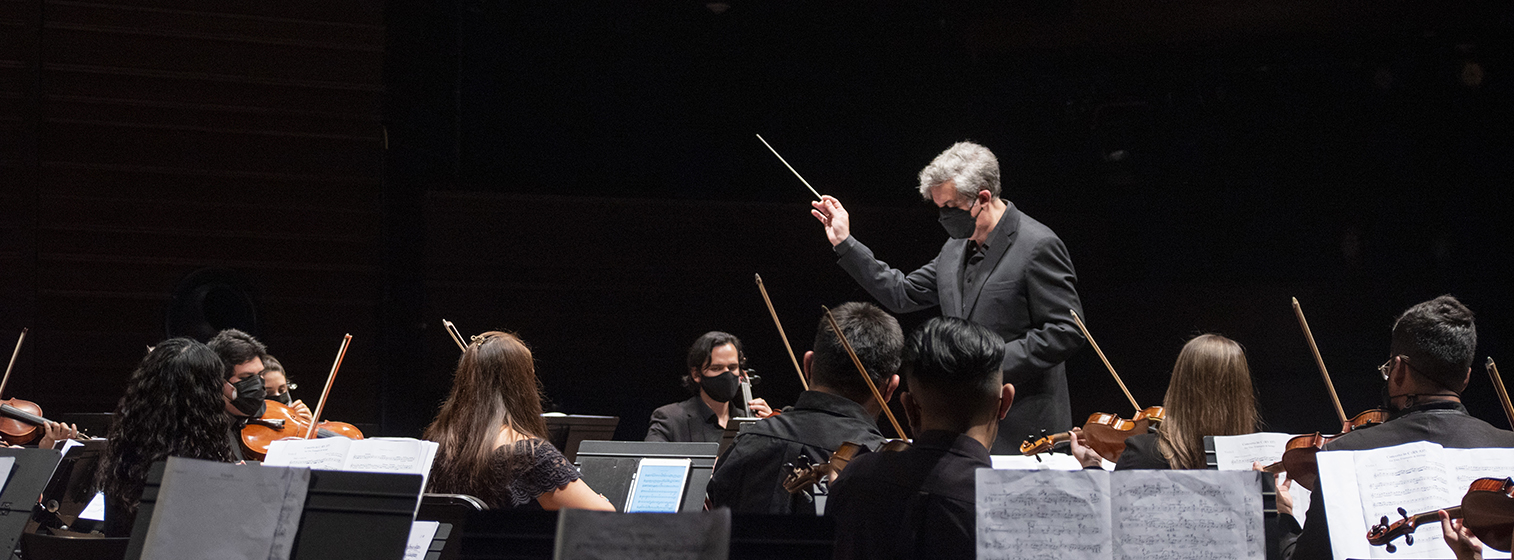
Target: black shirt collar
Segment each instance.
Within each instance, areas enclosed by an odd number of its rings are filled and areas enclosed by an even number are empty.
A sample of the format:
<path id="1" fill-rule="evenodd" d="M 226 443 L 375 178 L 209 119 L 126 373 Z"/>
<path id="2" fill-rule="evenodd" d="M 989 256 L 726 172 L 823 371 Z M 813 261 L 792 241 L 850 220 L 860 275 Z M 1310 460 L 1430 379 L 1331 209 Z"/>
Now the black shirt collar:
<path id="1" fill-rule="evenodd" d="M 991 458 L 989 450 L 976 440 L 962 433 L 943 430 L 931 430 L 917 434 L 912 443 L 913 448 L 948 451 L 954 454 L 979 460 L 985 463 L 991 463 Z"/>
<path id="2" fill-rule="evenodd" d="M 1410 414 L 1434 411 L 1452 411 L 1464 414 L 1468 414 L 1463 404 L 1459 401 L 1447 400 L 1445 401 L 1435 401 L 1418 404 L 1414 406 L 1404 408 L 1390 414 L 1389 420 L 1396 419 Z"/>

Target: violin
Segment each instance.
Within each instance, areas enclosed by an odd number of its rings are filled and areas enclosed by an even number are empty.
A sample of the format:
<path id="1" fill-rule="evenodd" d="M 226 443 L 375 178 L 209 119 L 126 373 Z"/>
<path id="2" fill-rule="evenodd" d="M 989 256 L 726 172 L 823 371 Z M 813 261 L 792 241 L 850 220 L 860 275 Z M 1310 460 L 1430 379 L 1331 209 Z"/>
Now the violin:
<path id="1" fill-rule="evenodd" d="M 1132 436 L 1144 434 L 1165 419 L 1165 409 L 1160 406 L 1141 408 L 1098 345 L 1075 310 L 1069 310 L 1077 326 L 1106 367 L 1137 412 L 1131 419 L 1124 419 L 1115 414 L 1099 412 L 1090 415 L 1081 429 L 1083 442 L 1106 460 L 1115 461 L 1124 451 L 1126 439 Z M 1070 440 L 1071 431 L 1046 436 L 1044 430 L 1041 437 L 1029 436 L 1020 446 L 1021 455 L 1033 455 L 1050 451 L 1057 443 Z"/>
<path id="2" fill-rule="evenodd" d="M 277 401 L 267 400 L 264 414 L 260 418 L 250 419 L 241 432 L 241 443 L 244 454 L 249 460 L 262 460 L 266 455 L 269 446 L 272 442 L 290 438 L 301 439 L 310 428 L 310 424 L 299 417 L 293 408 Z M 341 422 L 323 421 L 316 426 L 316 438 L 341 437 L 357 440 L 363 439 L 363 434 L 353 425 Z"/>
<path id="3" fill-rule="evenodd" d="M 1384 546 L 1389 553 L 1396 552 L 1395 539 L 1403 537 L 1406 545 L 1414 545 L 1413 533 L 1422 525 L 1439 522 L 1438 512 L 1444 510 L 1452 519 L 1461 518 L 1464 526 L 1486 545 L 1499 551 L 1509 551 L 1511 547 L 1511 535 L 1514 531 L 1514 478 L 1481 478 L 1472 482 L 1460 505 L 1421 513 L 1411 516 L 1402 508 L 1396 509 L 1403 519 L 1389 524 L 1387 516 L 1382 516 L 1380 522 L 1369 529 L 1367 539 L 1372 546 Z"/>
<path id="4" fill-rule="evenodd" d="M 42 417 L 43 412 L 37 403 L 16 398 L 0 400 L 0 437 L 9 445 L 23 445 L 35 441 L 43 435 L 45 426 L 50 421 Z M 21 332 L 3 378 L 0 378 L 0 394 L 2 394 L 12 372 L 27 333 L 29 329 L 23 328 Z M 81 433 L 73 437 L 80 440 L 88 440 L 90 437 Z"/>
<path id="5" fill-rule="evenodd" d="M 798 494 L 823 481 L 827 484 L 835 479 L 853 459 L 870 451 L 863 445 L 845 440 L 831 455 L 827 462 L 816 464 L 806 455 L 801 455 L 793 462 L 784 464 L 785 477 L 781 485 L 791 494 Z M 911 446 L 907 441 L 899 439 L 888 439 L 883 442 L 877 452 L 895 452 L 907 449 Z"/>

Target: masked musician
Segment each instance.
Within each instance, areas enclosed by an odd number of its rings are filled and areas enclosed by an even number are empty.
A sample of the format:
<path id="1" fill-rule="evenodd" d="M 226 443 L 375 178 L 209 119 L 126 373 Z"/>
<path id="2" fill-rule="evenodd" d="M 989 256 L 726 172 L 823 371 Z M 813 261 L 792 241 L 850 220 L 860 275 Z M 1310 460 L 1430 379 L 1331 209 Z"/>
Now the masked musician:
<path id="1" fill-rule="evenodd" d="M 223 389 L 226 384 L 224 366 L 218 355 L 204 344 L 185 338 L 174 338 L 156 345 L 131 374 L 126 389 L 115 410 L 106 451 L 96 470 L 96 486 L 106 497 L 106 536 L 130 536 L 142 491 L 152 464 L 172 456 L 227 462 L 232 461 L 235 444 L 225 437 L 233 419 L 223 411 L 225 404 Z"/>
<path id="2" fill-rule="evenodd" d="M 1196 337 L 1184 345 L 1173 368 L 1163 403 L 1167 417 L 1152 433 L 1136 435 L 1125 439 L 1125 451 L 1117 458 L 1116 470 L 1135 469 L 1206 469 L 1207 465 L 1203 441 L 1204 436 L 1240 435 L 1254 433 L 1260 420 L 1257 410 L 1255 393 L 1244 350 L 1239 343 L 1220 335 L 1208 334 Z M 1072 451 L 1085 466 L 1098 466 L 1101 460 L 1094 451 L 1075 439 Z"/>
<path id="3" fill-rule="evenodd" d="M 1053 231 L 1000 197 L 1000 170 L 997 158 L 985 147 L 969 142 L 959 142 L 937 156 L 919 175 L 919 192 L 939 209 L 941 223 L 950 236 L 935 259 L 908 275 L 875 258 L 872 251 L 851 235 L 848 214 L 839 201 L 829 195 L 814 203 L 813 215 L 820 221 L 843 269 L 886 308 L 895 314 L 939 307 L 943 316 L 964 318 L 987 327 L 1006 340 L 1002 367 L 1005 380 L 1020 388 L 1019 403 L 1001 424 L 993 450 L 1004 455 L 1018 452 L 1018 445 L 1028 434 L 1064 432 L 1072 427 L 1066 376 L 1063 364 L 1084 342 L 1068 310 L 1082 310 L 1076 290 L 1076 276 L 1066 248 Z"/>
<path id="4" fill-rule="evenodd" d="M 689 349 L 686 361 L 688 372 L 682 377 L 683 386 L 694 394 L 687 400 L 657 408 L 653 413 L 645 441 L 686 442 L 719 442 L 734 407 L 730 403 L 740 395 L 740 381 L 746 377 L 743 367 L 745 361 L 740 342 L 734 335 L 718 331 L 711 331 L 699 337 Z M 763 399 L 757 398 L 749 402 L 748 406 L 757 417 L 762 418 L 772 415 L 772 410 Z"/>
<path id="5" fill-rule="evenodd" d="M 432 424 L 425 429 L 423 438 L 439 444 L 429 480 L 429 492 L 466 494 L 477 497 L 493 510 L 511 508 L 556 510 L 564 508 L 614 510 L 614 506 L 583 482 L 577 469 L 546 439 L 547 429 L 542 414 L 540 381 L 536 376 L 531 352 L 520 339 L 509 333 L 487 332 L 475 338 L 465 349 L 454 374 L 452 390 Z"/>
<path id="6" fill-rule="evenodd" d="M 309 408 L 301 400 L 293 399 L 289 391 L 296 386 L 288 381 L 287 373 L 279 361 L 271 355 L 264 358 L 264 368 L 260 374 L 264 387 L 266 400 L 272 400 L 290 407 L 297 416 L 308 422 L 313 416 Z"/>
<path id="7" fill-rule="evenodd" d="M 828 462 L 833 451 L 848 440 L 874 450 L 885 440 L 877 425 L 877 417 L 900 382 L 897 375 L 904 336 L 896 319 L 873 304 L 852 302 L 834 308 L 832 314 L 885 400 L 881 404 L 875 399 L 825 318 L 820 320 L 812 350 L 804 355 L 803 362 L 810 389 L 800 394 L 793 408 L 745 428 L 717 462 L 706 492 L 713 506 L 730 507 L 734 512 L 778 514 L 815 513 L 815 507 L 806 496 L 790 494 L 782 487 L 784 465 L 803 455 L 816 463 Z"/>
<path id="8" fill-rule="evenodd" d="M 265 410 L 265 388 L 260 373 L 264 368 L 264 360 L 268 355 L 266 346 L 249 334 L 236 329 L 225 329 L 207 342 L 207 346 L 217 353 L 224 365 L 225 386 L 223 390 L 225 396 L 224 409 L 234 420 L 227 436 L 238 459 L 242 459 L 240 443 L 240 431 L 246 424 L 248 419 L 261 417 Z"/>
<path id="9" fill-rule="evenodd" d="M 1383 391 L 1386 406 L 1391 413 L 1388 421 L 1373 428 L 1346 433 L 1326 444 L 1324 451 L 1375 449 L 1419 441 L 1433 442 L 1448 448 L 1514 448 L 1514 432 L 1501 430 L 1468 414 L 1460 399 L 1468 384 L 1477 341 L 1473 312 L 1452 296 L 1446 295 L 1413 306 L 1400 315 L 1393 326 L 1389 358 L 1380 368 L 1385 380 Z M 1307 523 L 1293 545 L 1291 558 L 1298 560 L 1332 558 L 1324 501 L 1329 498 L 1329 487 L 1323 487 L 1313 496 L 1306 515 Z"/>
<path id="10" fill-rule="evenodd" d="M 972 558 L 975 554 L 975 470 L 992 467 L 988 447 L 994 443 L 999 424 L 1015 400 L 1015 386 L 1004 382 L 1000 368 L 1006 351 L 1002 338 L 986 327 L 958 318 L 938 316 L 912 333 L 906 342 L 901 368 L 908 390 L 901 399 L 915 437 L 911 448 L 902 451 L 867 453 L 854 458 L 832 485 L 826 514 L 836 520 L 835 558 Z"/>

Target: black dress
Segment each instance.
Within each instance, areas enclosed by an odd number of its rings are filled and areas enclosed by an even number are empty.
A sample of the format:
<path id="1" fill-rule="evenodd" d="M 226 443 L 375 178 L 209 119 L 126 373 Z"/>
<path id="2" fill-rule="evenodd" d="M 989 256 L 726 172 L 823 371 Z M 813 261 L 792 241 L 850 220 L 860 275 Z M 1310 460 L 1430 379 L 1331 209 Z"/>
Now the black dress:
<path id="1" fill-rule="evenodd" d="M 1171 468 L 1169 462 L 1162 456 L 1158 444 L 1158 436 L 1155 432 L 1128 437 L 1125 441 L 1125 449 L 1119 457 L 1116 463 L 1115 470 L 1143 469 L 1162 470 L 1167 470 Z"/>
<path id="2" fill-rule="evenodd" d="M 481 499 L 490 509 L 541 509 L 537 498 L 543 494 L 560 489 L 581 478 L 577 469 L 548 441 L 532 438 L 501 446 L 494 451 L 488 484 L 470 488 L 439 456 L 432 470 L 428 492 L 466 494 Z"/>

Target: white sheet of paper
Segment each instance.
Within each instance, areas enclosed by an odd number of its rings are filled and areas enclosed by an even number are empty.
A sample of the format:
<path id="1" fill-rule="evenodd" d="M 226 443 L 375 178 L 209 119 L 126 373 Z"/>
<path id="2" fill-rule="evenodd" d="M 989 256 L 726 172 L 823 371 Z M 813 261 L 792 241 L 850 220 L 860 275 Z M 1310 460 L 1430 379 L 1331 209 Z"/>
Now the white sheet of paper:
<path id="1" fill-rule="evenodd" d="M 7 486 L 11 474 L 14 469 L 15 457 L 0 457 L 0 493 Z"/>
<path id="2" fill-rule="evenodd" d="M 408 538 L 403 560 L 423 560 L 430 548 L 440 524 L 438 521 L 414 521 Z"/>
<path id="3" fill-rule="evenodd" d="M 1265 466 L 1281 460 L 1287 441 L 1293 437 L 1289 434 L 1268 432 L 1260 432 L 1251 434 L 1232 436 L 1214 436 L 1214 443 L 1218 470 L 1251 470 L 1253 461 Z"/>
<path id="4" fill-rule="evenodd" d="M 1264 560 L 1266 551 L 1261 494 L 1261 478 L 1267 474 L 1255 471 L 1166 470 L 1129 470 L 1113 473 L 1111 481 L 1111 514 L 1116 520 L 1113 558 L 1120 559 L 1170 558 L 1214 558 Z"/>
<path id="5" fill-rule="evenodd" d="M 263 464 L 270 466 L 289 466 L 325 470 L 342 470 L 347 458 L 349 448 L 355 441 L 339 437 L 327 438 L 274 441 L 270 443 Z"/>
<path id="6" fill-rule="evenodd" d="M 82 519 L 101 521 L 105 520 L 105 498 L 103 492 L 97 491 L 95 495 L 81 512 L 78 517 Z"/>
<path id="7" fill-rule="evenodd" d="M 429 457 L 434 457 L 435 443 L 409 438 L 375 438 L 352 442 L 346 459 L 340 470 L 408 474 L 428 474 L 430 466 Z M 426 444 L 433 450 L 428 454 Z"/>
<path id="8" fill-rule="evenodd" d="M 289 558 L 309 482 L 309 469 L 239 465 L 170 457 L 141 555 L 144 560 L 191 558 L 196 557 L 226 560 L 283 560 Z"/>
<path id="9" fill-rule="evenodd" d="M 1397 552 L 1389 554 L 1384 547 L 1370 546 L 1363 537 L 1371 526 L 1380 523 L 1384 515 L 1390 523 L 1402 519 L 1396 510 L 1401 507 L 1410 515 L 1459 504 L 1471 481 L 1482 476 L 1509 476 L 1514 469 L 1514 449 L 1445 449 L 1431 442 L 1415 442 L 1397 446 L 1363 451 L 1332 451 L 1319 453 L 1320 489 L 1328 494 L 1326 511 L 1334 555 L 1339 558 L 1450 558 L 1455 556 L 1444 543 L 1437 526 L 1423 527 L 1415 533 L 1415 544 L 1408 545 L 1399 539 Z M 1509 558 L 1508 554 L 1485 549 L 1484 558 Z"/>
<path id="10" fill-rule="evenodd" d="M 1112 534 L 1110 520 L 1109 473 L 1097 470 L 1060 471 L 1056 470 L 1014 470 L 978 469 L 976 473 L 976 501 L 977 559 L 1009 560 L 1051 558 L 1096 560 L 1110 558 Z"/>
<path id="11" fill-rule="evenodd" d="M 997 469 L 1038 470 L 1058 470 L 1071 471 L 1082 470 L 1082 466 L 1072 455 L 1061 453 L 1047 453 L 1032 456 L 1018 455 L 991 455 L 992 468 Z"/>

